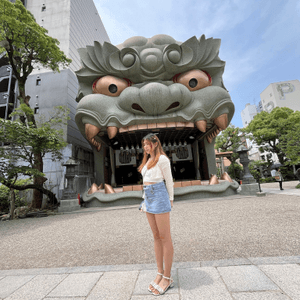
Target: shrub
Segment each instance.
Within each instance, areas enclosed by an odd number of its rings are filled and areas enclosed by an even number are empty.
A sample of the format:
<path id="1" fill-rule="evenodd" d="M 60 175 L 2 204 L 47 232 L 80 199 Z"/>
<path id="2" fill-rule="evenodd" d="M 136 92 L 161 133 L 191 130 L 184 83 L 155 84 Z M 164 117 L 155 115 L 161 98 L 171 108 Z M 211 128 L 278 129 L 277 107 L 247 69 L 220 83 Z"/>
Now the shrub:
<path id="1" fill-rule="evenodd" d="M 242 180 L 243 174 L 243 167 L 237 163 L 236 162 L 229 164 L 227 171 L 231 178 L 238 181 Z"/>
<path id="2" fill-rule="evenodd" d="M 4 185 L 0 185 L 0 211 L 8 213 L 10 209 L 10 189 Z M 26 206 L 27 204 L 27 192 L 23 193 L 21 194 L 23 194 L 22 198 L 19 194 L 19 191 L 15 190 L 15 208 L 22 206 Z M 27 179 L 23 179 L 21 180 L 17 180 L 16 184 L 19 185 L 23 185 L 29 183 L 29 180 Z"/>
<path id="3" fill-rule="evenodd" d="M 275 182 L 276 180 L 272 177 L 267 177 L 263 179 L 260 179 L 260 183 L 266 183 Z"/>

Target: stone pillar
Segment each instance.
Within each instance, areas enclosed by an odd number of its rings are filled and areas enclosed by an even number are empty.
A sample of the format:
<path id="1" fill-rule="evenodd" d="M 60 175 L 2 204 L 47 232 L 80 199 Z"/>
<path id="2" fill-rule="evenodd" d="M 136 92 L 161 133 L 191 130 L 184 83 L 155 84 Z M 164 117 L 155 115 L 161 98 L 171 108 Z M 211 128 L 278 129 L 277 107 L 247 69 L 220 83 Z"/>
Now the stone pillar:
<path id="1" fill-rule="evenodd" d="M 199 146 L 199 144 L 197 140 L 193 143 L 193 148 L 194 162 L 196 174 L 196 179 L 199 180 L 201 179 L 200 170 L 199 171 L 200 167 Z"/>
<path id="2" fill-rule="evenodd" d="M 115 163 L 114 150 L 110 147 L 109 146 L 110 156 L 111 172 L 111 185 L 112 187 L 116 187 L 115 172 Z"/>
<path id="3" fill-rule="evenodd" d="M 208 169 L 209 174 L 217 174 L 216 161 L 215 151 L 214 147 L 215 141 L 215 137 L 210 144 L 205 137 L 204 139 L 204 142 L 206 155 L 207 159 Z"/>
<path id="4" fill-rule="evenodd" d="M 250 161 L 247 154 L 248 150 L 245 146 L 241 145 L 237 150 L 238 155 L 239 153 L 240 158 L 240 162 L 242 163 L 244 170 L 244 174 L 242 180 L 241 190 L 241 194 L 246 195 L 256 195 L 259 191 L 259 187 L 254 178 L 251 174 L 248 166 Z"/>

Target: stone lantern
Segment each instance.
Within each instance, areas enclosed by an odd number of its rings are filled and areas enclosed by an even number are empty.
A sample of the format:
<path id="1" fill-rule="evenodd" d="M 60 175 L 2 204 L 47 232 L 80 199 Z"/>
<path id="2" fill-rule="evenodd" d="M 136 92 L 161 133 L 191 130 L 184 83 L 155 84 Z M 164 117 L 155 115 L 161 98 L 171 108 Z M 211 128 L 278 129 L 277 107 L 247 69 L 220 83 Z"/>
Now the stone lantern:
<path id="1" fill-rule="evenodd" d="M 62 200 L 67 199 L 72 199 L 77 198 L 76 188 L 75 188 L 74 184 L 74 180 L 76 173 L 76 165 L 77 167 L 80 163 L 75 161 L 71 156 L 68 161 L 67 159 L 67 162 L 61 165 L 66 167 L 66 172 L 65 177 L 67 180 L 67 188 L 63 190 Z"/>
<path id="2" fill-rule="evenodd" d="M 240 162 L 243 166 L 244 174 L 242 179 L 242 183 L 245 184 L 249 184 L 254 183 L 256 182 L 254 178 L 251 174 L 248 166 L 250 161 L 247 154 L 248 150 L 244 145 L 241 145 L 236 151 L 239 155 L 240 158 Z"/>
<path id="3" fill-rule="evenodd" d="M 240 163 L 243 165 L 244 173 L 242 180 L 241 190 L 241 194 L 248 195 L 258 195 L 259 191 L 259 187 L 254 178 L 251 174 L 248 166 L 250 161 L 247 154 L 248 150 L 244 145 L 241 145 L 236 151 L 239 155 L 240 159 Z"/>

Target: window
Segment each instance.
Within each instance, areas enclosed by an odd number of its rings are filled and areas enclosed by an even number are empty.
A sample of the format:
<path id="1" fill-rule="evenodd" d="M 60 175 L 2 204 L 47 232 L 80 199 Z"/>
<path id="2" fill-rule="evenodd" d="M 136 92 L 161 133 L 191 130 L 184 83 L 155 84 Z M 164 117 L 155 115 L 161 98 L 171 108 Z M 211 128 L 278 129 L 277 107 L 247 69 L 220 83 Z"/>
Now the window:
<path id="1" fill-rule="evenodd" d="M 41 11 L 44 12 L 46 10 L 46 6 L 43 4 Z"/>
<path id="2" fill-rule="evenodd" d="M 36 81 L 36 85 L 39 86 L 41 85 L 41 79 L 37 79 Z"/>
<path id="3" fill-rule="evenodd" d="M 3 92 L 8 92 L 9 79 L 8 78 L 4 78 L 6 79 L 0 80 L 0 90 L 1 94 Z"/>
<path id="4" fill-rule="evenodd" d="M 34 110 L 34 114 L 38 114 L 39 112 L 39 107 L 35 107 Z"/>

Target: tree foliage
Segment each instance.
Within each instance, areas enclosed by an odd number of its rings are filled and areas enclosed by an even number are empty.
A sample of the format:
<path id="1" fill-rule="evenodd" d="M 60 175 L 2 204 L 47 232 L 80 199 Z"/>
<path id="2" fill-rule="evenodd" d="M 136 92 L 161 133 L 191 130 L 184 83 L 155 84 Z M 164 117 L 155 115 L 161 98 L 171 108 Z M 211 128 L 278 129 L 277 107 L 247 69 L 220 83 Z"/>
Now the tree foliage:
<path id="1" fill-rule="evenodd" d="M 248 138 L 255 141 L 256 145 L 260 145 L 260 151 L 262 152 L 266 151 L 269 152 L 276 153 L 278 157 L 281 164 L 284 164 L 289 154 L 287 153 L 295 153 L 295 150 L 299 144 L 295 141 L 288 144 L 288 137 L 293 137 L 293 135 L 296 135 L 295 130 L 299 129 L 300 119 L 300 112 L 298 111 L 294 112 L 294 111 L 286 107 L 277 107 L 269 113 L 264 111 L 256 115 L 247 127 L 245 132 L 249 133 Z"/>
<path id="2" fill-rule="evenodd" d="M 0 12 L 1 16 L 0 23 L 0 40 L 2 42 L 8 57 L 18 81 L 25 82 L 27 78 L 35 67 L 39 65 L 43 67 L 48 68 L 54 71 L 59 71 L 60 66 L 65 67 L 71 62 L 59 48 L 59 41 L 47 35 L 48 31 L 37 24 L 33 16 L 24 6 L 20 0 L 16 0 L 15 4 L 7 0 L 1 0 L 0 5 Z"/>
<path id="3" fill-rule="evenodd" d="M 42 145 L 45 140 L 50 149 L 53 145 L 55 139 L 52 139 L 52 146 L 50 147 L 51 141 L 51 134 L 48 141 L 46 138 L 45 129 L 42 125 L 39 129 L 29 104 L 30 96 L 26 94 L 25 87 L 26 82 L 29 76 L 35 68 L 39 67 L 48 68 L 54 71 L 59 71 L 60 68 L 64 68 L 71 62 L 59 48 L 59 41 L 47 35 L 48 31 L 37 24 L 33 16 L 24 6 L 20 0 L 16 0 L 14 4 L 7 0 L 0 0 L 0 48 L 0 52 L 5 52 L 11 66 L 18 81 L 19 93 L 19 100 L 24 113 L 19 117 L 29 134 L 25 135 L 29 140 L 31 136 L 34 139 L 39 136 L 34 144 L 28 146 L 33 149 L 31 153 L 34 164 L 30 174 L 33 176 L 33 184 L 37 186 L 42 186 L 44 179 L 42 175 L 43 169 L 43 159 Z M 42 201 L 42 192 L 35 189 L 33 199 L 33 207 L 40 208 Z M 24 157 L 28 157 L 28 153 L 23 148 L 23 152 Z M 10 122 L 11 127 L 15 126 Z M 22 168 L 21 173 L 25 172 Z M 8 128 L 8 122 L 5 127 Z"/>
<path id="4" fill-rule="evenodd" d="M 52 153 L 52 161 L 62 159 L 61 149 L 67 145 L 63 138 L 63 130 L 56 128 L 61 124 L 66 124 L 68 117 L 68 110 L 63 107 L 57 107 L 53 113 L 54 117 L 49 119 L 48 122 L 43 122 L 37 127 L 32 124 L 25 126 L 22 122 L 0 119 L 0 139 L 4 144 L 0 149 L 0 182 L 11 189 L 22 190 L 33 188 L 48 196 L 52 202 L 57 202 L 55 195 L 49 190 L 43 187 L 43 183 L 47 180 L 44 175 L 36 165 L 35 157 L 36 153 L 40 153 L 42 158 L 48 153 Z M 36 177 L 42 178 L 42 181 L 30 183 L 27 182 L 20 185 L 16 183 L 19 177 L 32 180 Z M 21 109 L 27 106 L 22 105 L 12 114 L 17 115 L 21 115 L 25 112 Z"/>
<path id="5" fill-rule="evenodd" d="M 255 160 L 257 161 L 251 161 L 249 164 L 249 169 L 252 176 L 259 182 L 262 176 L 261 172 L 262 174 L 263 169 L 267 169 L 269 166 L 269 162 L 264 161 L 260 160 Z"/>
<path id="6" fill-rule="evenodd" d="M 281 150 L 285 154 L 288 159 L 287 164 L 294 165 L 300 164 L 300 122 L 294 124 L 293 129 L 288 131 L 286 135 L 282 137 L 281 142 L 279 146 Z"/>
<path id="7" fill-rule="evenodd" d="M 242 143 L 242 139 L 241 138 L 243 133 L 242 129 L 231 124 L 228 127 L 217 136 L 215 144 L 215 149 L 220 150 L 220 152 L 227 152 L 232 151 L 233 153 L 227 157 L 231 162 L 232 163 L 236 161 L 239 157 L 238 153 L 235 152 Z"/>

